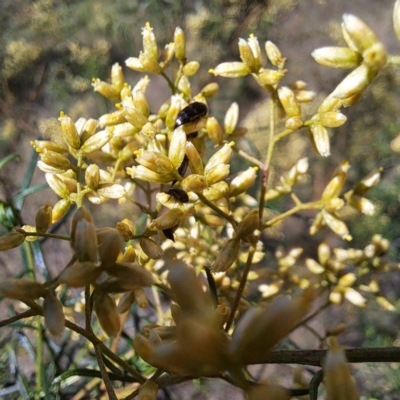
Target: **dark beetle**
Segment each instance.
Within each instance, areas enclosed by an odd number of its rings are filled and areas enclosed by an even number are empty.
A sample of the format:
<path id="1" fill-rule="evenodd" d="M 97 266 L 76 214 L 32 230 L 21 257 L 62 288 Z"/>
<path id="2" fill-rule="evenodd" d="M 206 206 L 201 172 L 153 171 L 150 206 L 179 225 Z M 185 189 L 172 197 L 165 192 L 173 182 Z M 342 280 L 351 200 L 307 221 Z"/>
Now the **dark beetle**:
<path id="1" fill-rule="evenodd" d="M 207 106 L 203 103 L 199 102 L 195 102 L 190 104 L 179 112 L 177 116 L 174 129 L 182 125 L 199 120 L 199 119 L 207 114 L 208 110 Z"/>
<path id="2" fill-rule="evenodd" d="M 184 177 L 185 174 L 187 170 L 189 164 L 189 160 L 186 154 L 185 154 L 184 158 L 182 162 L 177 171 L 180 176 Z M 171 185 L 172 186 L 178 181 L 174 179 Z"/>
<path id="3" fill-rule="evenodd" d="M 182 203 L 188 203 L 189 201 L 189 197 L 187 193 L 182 189 L 174 188 L 172 188 L 165 192 L 174 198 L 178 201 Z"/>

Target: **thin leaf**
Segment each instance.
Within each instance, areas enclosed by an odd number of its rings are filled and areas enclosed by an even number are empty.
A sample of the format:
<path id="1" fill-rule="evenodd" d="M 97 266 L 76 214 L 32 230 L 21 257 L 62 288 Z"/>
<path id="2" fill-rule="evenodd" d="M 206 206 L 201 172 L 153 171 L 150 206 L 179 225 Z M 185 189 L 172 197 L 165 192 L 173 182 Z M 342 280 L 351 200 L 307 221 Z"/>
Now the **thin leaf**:
<path id="1" fill-rule="evenodd" d="M 48 281 L 52 279 L 49 271 L 45 263 L 41 246 L 41 244 L 37 242 L 31 242 L 31 248 L 32 250 L 35 263 L 36 266 L 46 281 Z"/>
<path id="2" fill-rule="evenodd" d="M 15 153 L 3 158 L 0 162 L 0 171 L 6 164 L 14 159 L 19 159 L 20 155 Z"/>
<path id="3" fill-rule="evenodd" d="M 30 195 L 38 192 L 48 188 L 49 187 L 47 183 L 45 184 L 40 184 L 24 189 L 20 190 L 20 192 L 12 198 L 12 201 L 14 205 L 17 209 L 21 209 L 24 198 Z"/>

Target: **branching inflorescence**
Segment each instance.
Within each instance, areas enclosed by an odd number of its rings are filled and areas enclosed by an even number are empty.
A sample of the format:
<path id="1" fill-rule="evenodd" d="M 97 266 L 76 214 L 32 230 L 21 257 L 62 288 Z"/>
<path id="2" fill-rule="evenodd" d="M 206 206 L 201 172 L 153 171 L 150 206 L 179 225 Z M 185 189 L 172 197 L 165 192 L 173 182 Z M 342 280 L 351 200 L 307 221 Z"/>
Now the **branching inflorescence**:
<path id="1" fill-rule="evenodd" d="M 331 249 L 325 241 L 318 246 L 318 259 L 301 259 L 302 248 L 276 252 L 276 267 L 265 265 L 263 243 L 265 233 L 292 215 L 308 210 L 317 210 L 310 228 L 311 235 L 327 227 L 342 239 L 351 240 L 350 232 L 341 215 L 343 208 L 352 207 L 367 215 L 374 214 L 374 205 L 365 195 L 379 182 L 381 170 L 373 171 L 353 188 L 343 193 L 350 165 L 346 160 L 338 166 L 319 199 L 302 201 L 294 191 L 309 171 L 308 158 L 302 158 L 274 184 L 270 178 L 276 144 L 295 132 L 308 130 L 313 148 L 323 157 L 331 155 L 329 129 L 339 127 L 347 121 L 342 109 L 355 104 L 387 63 L 396 64 L 396 57 L 388 56 L 383 45 L 369 27 L 354 15 L 344 15 L 342 33 L 348 47 L 328 47 L 315 50 L 312 55 L 319 64 L 335 68 L 353 68 L 352 72 L 325 98 L 311 117 L 306 117 L 302 104 L 314 101 L 315 94 L 299 81 L 290 86 L 282 86 L 279 81 L 289 73 L 285 68 L 286 59 L 276 45 L 267 40 L 265 50 L 270 66 L 266 68 L 258 38 L 239 39 L 240 61 L 222 63 L 209 71 L 216 76 L 239 78 L 251 75 L 269 97 L 269 129 L 267 153 L 260 160 L 241 147 L 240 139 L 247 131 L 238 125 L 240 107 L 235 102 L 228 108 L 222 125 L 212 114 L 211 99 L 218 93 L 219 85 L 212 81 L 194 95 L 190 81 L 200 67 L 199 62 L 187 60 L 184 33 L 177 27 L 173 42 L 167 44 L 161 55 L 150 23 L 143 28 L 143 48 L 138 57 L 127 58 L 126 64 L 131 70 L 164 76 L 172 93 L 159 94 L 166 100 L 156 113 L 145 97 L 151 81 L 146 74 L 133 86 L 126 82 L 121 66 L 113 64 L 110 83 L 93 78 L 94 91 L 116 103 L 116 110 L 95 119 L 80 118 L 75 122 L 61 111 L 57 132 L 48 140 L 36 140 L 31 143 L 41 157 L 37 164 L 49 186 L 61 199 L 53 206 L 46 204 L 38 210 L 34 225 L 20 227 L 0 238 L 0 250 L 5 251 L 41 237 L 69 240 L 73 251 L 72 259 L 55 278 L 42 283 L 25 277 L 0 281 L 0 295 L 27 303 L 31 310 L 21 315 L 21 319 L 43 314 L 47 330 L 54 336 L 62 336 L 65 326 L 86 337 L 94 346 L 101 374 L 110 398 L 117 398 L 102 358 L 106 356 L 140 383 L 139 396 L 155 399 L 161 373 L 167 373 L 184 378 L 220 377 L 243 389 L 250 399 L 286 399 L 291 393 L 279 385 L 252 382 L 245 369 L 250 364 L 264 363 L 274 346 L 296 328 L 306 322 L 316 296 L 338 305 L 346 299 L 357 306 L 364 306 L 369 295 L 389 310 L 394 307 L 381 293 L 375 273 L 398 268 L 384 258 L 390 244 L 377 234 L 364 249 L 341 248 Z M 132 343 L 136 353 L 158 372 L 142 374 L 105 346 L 93 331 L 92 309 L 107 336 L 118 338 L 133 303 L 144 308 L 149 306 L 148 295 L 153 296 L 156 323 L 143 326 Z M 324 367 L 328 399 L 356 399 L 357 395 L 344 353 L 333 337 L 342 331 L 340 327 L 330 331 L 330 347 Z M 129 202 L 147 218 L 144 225 L 123 217 L 116 227 L 97 228 L 86 202 L 101 206 L 110 199 L 119 203 Z M 67 320 L 58 294 L 63 287 L 85 289 L 85 328 Z M 69 238 L 48 232 L 51 226 L 61 220 L 74 205 Z M 266 203 L 284 196 L 291 197 L 294 206 L 281 213 L 271 214 Z M 252 165 L 234 176 L 230 176 L 230 161 L 233 151 Z M 257 295 L 260 302 L 254 305 L 246 301 L 250 281 L 259 280 Z M 169 313 L 162 312 L 158 291 L 164 291 L 172 300 Z M 400 6 L 397 0 L 394 12 L 394 28 L 400 40 Z M 14 322 L 19 318 L 13 317 L 5 324 Z"/>

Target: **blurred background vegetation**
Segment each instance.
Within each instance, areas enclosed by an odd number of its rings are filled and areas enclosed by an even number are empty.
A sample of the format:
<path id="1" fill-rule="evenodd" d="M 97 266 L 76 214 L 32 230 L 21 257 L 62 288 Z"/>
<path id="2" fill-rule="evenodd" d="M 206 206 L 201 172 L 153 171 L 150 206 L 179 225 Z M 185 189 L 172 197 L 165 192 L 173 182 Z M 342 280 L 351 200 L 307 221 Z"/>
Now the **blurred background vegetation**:
<path id="1" fill-rule="evenodd" d="M 20 160 L 8 164 L 0 176 L 0 200 L 9 199 L 18 190 L 33 153 L 28 141 L 41 137 L 40 122 L 41 118 L 57 118 L 61 109 L 75 119 L 81 116 L 94 118 L 114 107 L 92 91 L 91 80 L 95 76 L 107 81 L 111 65 L 117 61 L 124 66 L 126 57 L 138 55 L 142 44 L 141 28 L 148 20 L 154 29 L 160 48 L 172 40 L 175 27 L 180 26 L 186 33 L 189 60 L 198 60 L 202 67 L 192 84 L 197 89 L 212 81 L 220 82 L 221 92 L 210 104 L 212 114 L 222 121 L 224 113 L 233 100 L 240 105 L 241 125 L 249 129 L 248 138 L 242 140 L 242 145 L 248 147 L 254 155 L 262 154 L 266 146 L 266 136 L 262 120 L 266 120 L 266 96 L 250 78 L 231 80 L 212 78 L 206 71 L 221 62 L 238 60 L 237 39 L 255 33 L 261 44 L 271 39 L 288 59 L 289 73 L 282 83 L 289 84 L 300 79 L 306 81 L 309 89 L 318 93 L 313 109 L 348 72 L 330 70 L 317 65 L 310 56 L 311 51 L 318 47 L 340 43 L 341 15 L 346 12 L 355 14 L 372 27 L 391 53 L 399 53 L 400 48 L 391 27 L 392 0 L 334 0 L 246 0 L 147 0 L 114 1 L 96 0 L 1 0 L 0 6 L 0 159 L 11 153 L 19 153 Z M 377 214 L 372 217 L 349 212 L 348 218 L 353 238 L 352 247 L 365 246 L 375 232 L 381 234 L 392 242 L 391 257 L 397 262 L 400 248 L 400 213 L 398 188 L 400 184 L 400 144 L 394 140 L 399 133 L 400 123 L 398 100 L 400 93 L 400 75 L 395 69 L 385 68 L 358 104 L 345 111 L 348 121 L 343 127 L 336 129 L 332 141 L 332 157 L 323 159 L 312 152 L 306 131 L 291 136 L 277 150 L 273 176 L 277 178 L 301 157 L 310 157 L 311 175 L 304 185 L 303 196 L 310 199 L 318 197 L 329 180 L 333 170 L 343 159 L 351 162 L 349 187 L 381 165 L 384 169 L 382 182 L 370 192 L 369 198 L 377 204 Z M 321 236 L 312 241 L 308 234 L 310 216 L 290 218 L 284 225 L 281 232 L 265 246 L 272 253 L 279 247 L 307 246 L 312 254 Z M 399 339 L 391 327 L 395 319 L 391 318 L 382 326 L 377 324 L 376 316 L 380 311 L 376 310 L 375 314 L 365 315 L 354 324 L 354 330 L 364 327 L 362 332 L 356 332 L 355 344 L 381 345 L 388 337 L 391 341 Z M 161 78 L 150 76 L 149 102 L 156 110 L 170 94 Z M 394 297 L 400 279 L 390 275 L 386 284 L 389 297 Z M 393 376 L 390 380 L 391 390 L 400 390 L 400 381 Z M 125 69 L 127 81 L 136 82 L 138 75 Z M 285 200 L 271 203 L 272 208 L 285 209 Z M 1 234 L 8 228 L 2 221 Z M 336 238 L 328 237 L 334 247 Z M 35 179 L 44 182 L 40 174 Z M 0 258 L 0 266 L 6 262 Z"/>

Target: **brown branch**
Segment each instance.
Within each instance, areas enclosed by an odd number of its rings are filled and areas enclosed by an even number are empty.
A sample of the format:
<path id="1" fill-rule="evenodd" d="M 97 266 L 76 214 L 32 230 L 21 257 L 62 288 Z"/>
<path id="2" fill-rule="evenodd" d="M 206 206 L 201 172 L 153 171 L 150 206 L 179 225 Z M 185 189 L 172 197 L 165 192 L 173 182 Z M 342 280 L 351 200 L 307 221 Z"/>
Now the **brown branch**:
<path id="1" fill-rule="evenodd" d="M 277 350 L 271 352 L 265 359 L 260 360 L 260 364 L 296 364 L 317 366 L 321 366 L 327 350 Z M 400 347 L 384 347 L 380 348 L 354 348 L 346 350 L 346 355 L 349 363 L 384 362 L 400 362 Z"/>
<path id="2" fill-rule="evenodd" d="M 30 309 L 26 311 L 9 318 L 5 320 L 0 321 L 0 328 L 8 325 L 18 321 L 22 319 L 31 317 L 39 314 L 38 310 Z"/>

